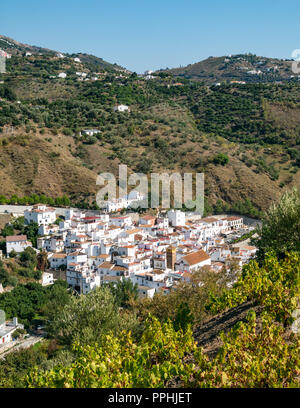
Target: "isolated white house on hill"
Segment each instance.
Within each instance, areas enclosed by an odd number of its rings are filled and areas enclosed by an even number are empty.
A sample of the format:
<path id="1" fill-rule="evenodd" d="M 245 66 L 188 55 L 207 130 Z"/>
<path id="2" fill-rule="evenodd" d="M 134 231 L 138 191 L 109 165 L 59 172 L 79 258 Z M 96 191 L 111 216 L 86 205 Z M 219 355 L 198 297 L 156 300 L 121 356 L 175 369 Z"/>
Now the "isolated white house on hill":
<path id="1" fill-rule="evenodd" d="M 130 108 L 126 105 L 121 104 L 119 105 L 114 106 L 114 108 L 113 108 L 115 112 L 126 112 L 124 111 L 130 112 Z"/>
<path id="2" fill-rule="evenodd" d="M 80 135 L 84 135 L 93 136 L 95 134 L 101 133 L 102 132 L 98 129 L 85 129 L 81 131 L 80 134 Z"/>

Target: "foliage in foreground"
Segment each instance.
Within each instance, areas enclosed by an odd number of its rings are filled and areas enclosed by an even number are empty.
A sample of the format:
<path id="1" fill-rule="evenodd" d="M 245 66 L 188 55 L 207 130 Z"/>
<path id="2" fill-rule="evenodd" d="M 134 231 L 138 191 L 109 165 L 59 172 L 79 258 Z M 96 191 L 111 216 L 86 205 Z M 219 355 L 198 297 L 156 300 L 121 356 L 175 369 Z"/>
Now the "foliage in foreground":
<path id="1" fill-rule="evenodd" d="M 271 206 L 263 218 L 261 228 L 258 229 L 258 239 L 254 240 L 254 244 L 259 248 L 257 255 L 259 260 L 263 260 L 267 252 L 274 250 L 277 256 L 284 257 L 286 252 L 293 251 L 300 251 L 300 192 L 296 188 L 283 194 L 279 202 L 272 205 Z"/>
<path id="2" fill-rule="evenodd" d="M 191 387 L 215 387 L 256 388 L 300 387 L 299 378 L 300 373 L 299 354 L 300 339 L 293 334 L 287 337 L 282 326 L 272 323 L 270 317 L 266 315 L 262 317 L 262 328 L 258 330 L 255 312 L 250 312 L 248 317 L 249 323 L 240 322 L 232 329 L 228 335 L 220 334 L 223 344 L 215 358 L 211 362 L 199 349 L 196 353 L 195 358 L 199 368 L 198 370 L 190 369 L 189 377 L 186 378 L 185 385 Z"/>
<path id="3" fill-rule="evenodd" d="M 243 272 L 236 283 L 230 291 L 225 291 L 220 297 L 212 296 L 212 300 L 207 307 L 215 314 L 225 309 L 234 307 L 248 300 L 254 300 L 261 304 L 271 317 L 276 320 L 285 324 L 291 323 L 291 315 L 298 305 L 300 298 L 300 254 L 296 252 L 287 253 L 285 260 L 278 260 L 273 253 L 268 254 L 260 269 L 256 260 L 253 260 L 243 267 Z"/>
<path id="4" fill-rule="evenodd" d="M 137 323 L 135 317 L 119 310 L 118 304 L 109 287 L 100 287 L 86 295 L 82 295 L 78 297 L 70 297 L 69 302 L 61 309 L 57 309 L 57 313 L 53 313 L 51 321 L 47 327 L 48 333 L 60 341 L 61 344 L 68 345 L 78 342 L 82 345 L 93 344 L 100 341 L 103 335 L 111 331 L 115 336 L 123 330 L 135 330 Z"/>
<path id="5" fill-rule="evenodd" d="M 146 330 L 138 343 L 134 342 L 130 333 L 123 332 L 121 336 L 106 335 L 103 346 L 81 346 L 77 343 L 72 347 L 77 356 L 76 362 L 67 367 L 60 365 L 49 371 L 44 372 L 33 369 L 26 378 L 27 387 L 90 388 L 135 388 L 144 387 L 155 388 L 167 386 L 176 378 L 177 386 L 194 387 L 293 387 L 300 386 L 296 378 L 300 372 L 298 352 L 300 343 L 298 339 L 287 344 L 282 327 L 272 324 L 269 318 L 263 319 L 263 326 L 260 332 L 256 332 L 256 317 L 254 312 L 249 318 L 249 323 L 241 323 L 227 335 L 222 335 L 223 345 L 214 359 L 210 360 L 195 343 L 190 326 L 185 332 L 181 330 L 175 331 L 171 322 L 162 324 L 155 318 L 147 320 Z M 191 356 L 194 352 L 193 362 L 184 358 L 187 354 Z"/>
<path id="6" fill-rule="evenodd" d="M 287 330 L 285 326 L 292 322 L 291 315 L 297 306 L 299 291 L 300 260 L 298 253 L 290 253 L 285 260 L 279 260 L 273 255 L 269 254 L 261 269 L 255 260 L 245 267 L 244 272 L 235 287 L 213 302 L 211 306 L 217 310 L 234 306 L 250 299 L 255 299 L 265 307 L 261 316 L 258 320 L 253 311 L 248 314 L 248 322 L 240 322 L 227 334 L 221 334 L 222 343 L 215 357 L 210 359 L 196 343 L 189 323 L 184 330 L 176 328 L 170 320 L 161 323 L 156 317 L 149 317 L 146 322 L 144 332 L 140 339 L 135 339 L 128 330 L 116 335 L 112 333 L 102 335 L 101 345 L 80 344 L 76 341 L 73 348 L 77 360 L 68 366 L 59 365 L 48 371 L 42 371 L 36 368 L 28 374 L 25 381 L 28 387 L 100 387 L 126 388 L 135 387 L 163 387 L 172 385 L 190 387 L 298 387 L 300 370 L 299 361 L 299 351 L 300 341 L 299 336 Z"/>

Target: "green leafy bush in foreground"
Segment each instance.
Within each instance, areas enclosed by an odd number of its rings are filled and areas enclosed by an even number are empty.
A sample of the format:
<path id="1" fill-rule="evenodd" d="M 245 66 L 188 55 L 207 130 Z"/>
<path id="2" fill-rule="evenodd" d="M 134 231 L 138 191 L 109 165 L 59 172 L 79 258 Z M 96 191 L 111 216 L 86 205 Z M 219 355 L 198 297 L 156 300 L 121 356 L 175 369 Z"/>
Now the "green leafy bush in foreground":
<path id="1" fill-rule="evenodd" d="M 141 387 L 163 387 L 172 385 L 190 387 L 299 387 L 299 352 L 300 340 L 298 335 L 286 330 L 281 322 L 291 322 L 291 314 L 296 307 L 300 289 L 299 283 L 300 265 L 299 253 L 291 253 L 283 260 L 278 261 L 274 254 L 269 254 L 261 269 L 254 260 L 245 268 L 243 274 L 234 288 L 225 295 L 212 301 L 211 308 L 218 310 L 237 305 L 248 299 L 255 299 L 265 307 L 261 316 L 258 320 L 253 310 L 248 313 L 247 322 L 240 322 L 226 334 L 221 334 L 222 343 L 215 357 L 210 359 L 196 343 L 189 324 L 185 330 L 176 330 L 171 322 L 161 323 L 155 318 L 148 317 L 141 340 L 134 340 L 130 332 L 124 331 L 121 335 L 105 334 L 100 345 L 82 345 L 75 343 L 72 348 L 76 355 L 76 361 L 67 367 L 59 365 L 46 372 L 34 368 L 25 379 L 27 387 L 65 387 L 69 388 L 106 387 L 120 388 Z"/>
<path id="2" fill-rule="evenodd" d="M 52 370 L 44 373 L 35 369 L 26 378 L 27 386 L 32 387 L 99 388 L 138 388 L 143 387 L 154 388 L 168 386 L 169 381 L 179 380 L 178 386 L 193 387 L 295 387 L 300 385 L 296 378 L 300 373 L 299 360 L 299 338 L 293 341 L 292 336 L 287 344 L 284 334 L 283 328 L 272 323 L 268 317 L 263 317 L 262 331 L 256 332 L 256 318 L 255 313 L 249 314 L 249 323 L 240 323 L 227 335 L 221 335 L 223 345 L 214 359 L 210 360 L 195 343 L 190 327 L 185 333 L 181 330 L 176 332 L 170 322 L 162 324 L 156 319 L 148 320 L 146 329 L 139 344 L 134 343 L 130 333 L 124 333 L 119 338 L 109 335 L 105 336 L 106 343 L 101 347 L 97 346 L 81 346 L 75 343 L 73 350 L 77 356 L 76 362 L 67 367 L 57 366 Z M 194 355 L 193 362 L 185 361 L 184 355 Z"/>
<path id="3" fill-rule="evenodd" d="M 219 297 L 213 297 L 207 308 L 215 314 L 223 310 L 234 307 L 248 300 L 254 300 L 263 305 L 266 312 L 274 319 L 285 324 L 291 323 L 291 315 L 299 303 L 300 291 L 300 255 L 296 252 L 287 253 L 285 260 L 278 260 L 273 253 L 268 254 L 260 268 L 257 261 L 253 260 L 243 267 L 243 271 L 237 282 L 230 291 L 226 291 Z"/>

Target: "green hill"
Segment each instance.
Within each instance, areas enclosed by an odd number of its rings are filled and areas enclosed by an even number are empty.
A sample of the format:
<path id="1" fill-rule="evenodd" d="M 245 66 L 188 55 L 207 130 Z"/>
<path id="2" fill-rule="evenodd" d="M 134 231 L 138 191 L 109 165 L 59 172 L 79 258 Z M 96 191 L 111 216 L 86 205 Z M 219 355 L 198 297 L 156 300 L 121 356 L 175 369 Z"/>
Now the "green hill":
<path id="1" fill-rule="evenodd" d="M 167 72 L 175 76 L 210 83 L 226 81 L 243 81 L 248 83 L 267 82 L 275 82 L 290 79 L 295 76 L 292 71 L 291 66 L 291 61 L 273 58 L 260 57 L 252 54 L 240 54 L 220 57 L 210 57 L 205 60 L 192 64 L 190 64 L 184 67 L 168 69 L 159 72 Z"/>
<path id="2" fill-rule="evenodd" d="M 54 197 L 66 194 L 77 203 L 94 203 L 97 187 L 95 182 L 97 174 L 104 171 L 112 171 L 118 174 L 118 164 L 127 164 L 130 171 L 149 172 L 204 172 L 207 203 L 207 211 L 224 211 L 229 209 L 250 214 L 268 207 L 271 201 L 279 197 L 283 189 L 300 185 L 299 175 L 300 157 L 300 83 L 294 79 L 277 83 L 269 82 L 238 84 L 223 83 L 220 87 L 186 78 L 179 79 L 166 72 L 155 73 L 155 78 L 149 80 L 93 56 L 82 54 L 66 55 L 62 59 L 54 52 L 37 52 L 25 57 L 23 45 L 1 37 L 4 41 L 10 41 L 17 50 L 7 62 L 7 72 L 0 75 L 0 168 L 1 184 L 0 195 L 10 197 L 14 194 L 21 196 L 36 193 Z M 130 113 L 115 113 L 112 108 L 119 102 L 130 106 Z M 80 135 L 81 129 L 96 128 L 101 132 L 92 137 Z M 66 78 L 59 78 L 59 73 L 66 73 Z M 207 72 L 214 69 L 208 63 Z"/>

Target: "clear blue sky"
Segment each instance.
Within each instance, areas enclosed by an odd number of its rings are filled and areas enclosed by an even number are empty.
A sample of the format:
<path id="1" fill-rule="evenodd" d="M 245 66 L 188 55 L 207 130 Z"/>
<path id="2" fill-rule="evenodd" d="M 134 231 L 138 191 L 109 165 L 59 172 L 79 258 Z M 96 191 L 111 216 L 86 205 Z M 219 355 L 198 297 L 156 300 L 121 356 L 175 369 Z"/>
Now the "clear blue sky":
<path id="1" fill-rule="evenodd" d="M 0 13 L 1 19 L 0 34 L 11 37 L 18 41 L 48 48 L 63 52 L 84 52 L 93 54 L 113 63 L 115 62 L 133 71 L 140 73 L 147 69 L 169 68 L 196 62 L 207 57 L 249 52 L 269 57 L 290 58 L 293 50 L 300 47 L 300 0 L 206 0 L 40 0 L 8 0 L 1 2 Z"/>

